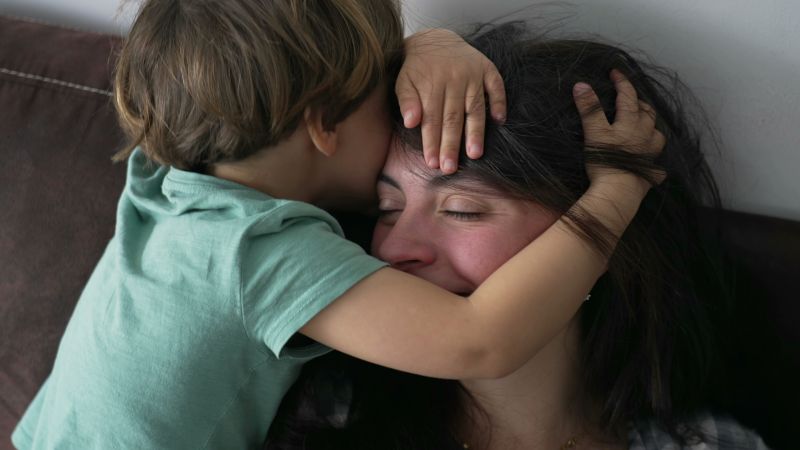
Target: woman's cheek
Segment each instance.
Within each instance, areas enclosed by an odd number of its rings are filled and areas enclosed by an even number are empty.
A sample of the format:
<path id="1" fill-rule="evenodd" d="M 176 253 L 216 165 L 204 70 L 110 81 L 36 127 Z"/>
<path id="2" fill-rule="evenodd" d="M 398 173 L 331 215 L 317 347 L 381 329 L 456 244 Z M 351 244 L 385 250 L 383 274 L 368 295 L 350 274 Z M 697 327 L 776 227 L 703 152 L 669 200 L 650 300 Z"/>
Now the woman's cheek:
<path id="1" fill-rule="evenodd" d="M 447 248 L 450 262 L 457 273 L 477 287 L 497 269 L 527 244 L 522 236 L 519 243 L 512 242 L 501 234 L 492 230 L 476 230 L 468 234 L 456 235 L 449 236 L 444 244 Z"/>
<path id="2" fill-rule="evenodd" d="M 558 216 L 553 213 L 539 211 L 535 214 L 524 214 L 510 217 L 511 220 L 505 220 L 480 228 L 473 229 L 459 233 L 451 233 L 446 237 L 450 258 L 450 262 L 457 273 L 472 283 L 477 287 L 496 270 L 544 232 L 554 223 Z"/>
<path id="3" fill-rule="evenodd" d="M 389 229 L 387 226 L 378 222 L 374 228 L 372 237 L 371 244 L 370 254 L 378 258 L 381 258 L 380 252 L 379 252 L 381 244 L 383 243 L 387 236 Z"/>

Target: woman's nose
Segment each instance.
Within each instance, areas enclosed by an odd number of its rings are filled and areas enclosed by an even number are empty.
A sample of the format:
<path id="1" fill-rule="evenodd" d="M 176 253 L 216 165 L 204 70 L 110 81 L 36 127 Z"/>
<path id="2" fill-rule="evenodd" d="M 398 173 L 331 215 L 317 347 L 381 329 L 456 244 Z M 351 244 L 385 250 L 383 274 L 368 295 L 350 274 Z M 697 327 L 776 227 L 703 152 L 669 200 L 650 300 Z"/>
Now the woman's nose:
<path id="1" fill-rule="evenodd" d="M 401 219 L 393 225 L 383 241 L 378 247 L 376 256 L 389 263 L 394 268 L 408 272 L 432 264 L 436 258 L 435 248 L 430 240 L 430 234 L 421 223 L 415 224 Z"/>

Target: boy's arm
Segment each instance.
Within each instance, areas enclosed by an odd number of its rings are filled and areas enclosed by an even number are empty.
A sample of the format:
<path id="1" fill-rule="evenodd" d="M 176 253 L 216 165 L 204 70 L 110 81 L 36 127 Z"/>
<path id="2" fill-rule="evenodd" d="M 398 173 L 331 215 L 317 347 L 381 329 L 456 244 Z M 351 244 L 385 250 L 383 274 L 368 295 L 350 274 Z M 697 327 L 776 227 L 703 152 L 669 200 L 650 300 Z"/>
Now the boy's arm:
<path id="1" fill-rule="evenodd" d="M 482 155 L 485 123 L 485 106 L 484 93 L 488 97 L 491 116 L 502 123 L 506 114 L 506 100 L 503 80 L 493 63 L 454 32 L 443 29 L 430 29 L 414 34 L 405 40 L 405 60 L 398 76 L 395 89 L 405 126 L 410 129 L 421 124 L 423 148 L 426 163 L 432 168 L 441 168 L 445 174 L 456 172 L 462 136 L 466 135 L 466 147 L 468 158 L 477 158 Z"/>
<path id="2" fill-rule="evenodd" d="M 459 379 L 501 377 L 517 369 L 553 338 L 570 320 L 597 279 L 605 270 L 607 261 L 574 233 L 566 223 L 559 221 L 488 277 L 467 300 L 415 277 L 393 269 L 382 269 L 353 286 L 303 327 L 302 333 L 333 348 L 362 359 L 404 371 L 435 377 Z M 647 107 L 639 105 L 634 88 L 619 74 L 612 74 L 618 91 L 618 118 L 612 126 L 607 123 L 593 92 L 576 87 L 576 103 L 582 115 L 587 142 L 604 142 L 610 144 L 649 143 L 643 150 L 658 153 L 663 147 L 663 136 L 655 130 L 653 117 Z M 586 168 L 593 183 L 575 206 L 592 215 L 618 238 L 631 221 L 650 185 L 637 177 L 623 172 Z"/>

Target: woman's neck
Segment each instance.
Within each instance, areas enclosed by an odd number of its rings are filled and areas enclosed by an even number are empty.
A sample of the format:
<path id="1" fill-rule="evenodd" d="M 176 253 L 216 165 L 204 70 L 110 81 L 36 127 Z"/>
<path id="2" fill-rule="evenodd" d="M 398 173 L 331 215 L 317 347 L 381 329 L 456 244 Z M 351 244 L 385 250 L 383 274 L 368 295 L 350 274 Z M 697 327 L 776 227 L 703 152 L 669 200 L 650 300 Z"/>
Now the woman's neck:
<path id="1" fill-rule="evenodd" d="M 465 431 L 461 435 L 470 449 L 561 449 L 572 438 L 580 444 L 582 436 L 587 435 L 588 425 L 581 421 L 586 403 L 584 398 L 579 398 L 578 355 L 577 351 L 579 334 L 577 319 L 576 319 L 524 366 L 510 375 L 501 379 L 461 381 L 472 398 L 465 399 L 467 418 L 457 427 Z"/>

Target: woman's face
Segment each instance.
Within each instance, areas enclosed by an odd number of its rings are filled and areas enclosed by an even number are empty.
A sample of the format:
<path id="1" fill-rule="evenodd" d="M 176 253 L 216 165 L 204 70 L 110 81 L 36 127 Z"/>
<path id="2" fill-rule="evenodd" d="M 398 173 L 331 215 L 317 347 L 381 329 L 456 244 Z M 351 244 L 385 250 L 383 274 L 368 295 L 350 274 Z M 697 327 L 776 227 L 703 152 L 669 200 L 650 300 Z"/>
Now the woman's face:
<path id="1" fill-rule="evenodd" d="M 430 170 L 425 166 L 421 153 L 407 152 L 395 142 L 392 146 L 377 187 L 381 215 L 373 235 L 372 254 L 388 262 L 395 268 L 420 277 L 460 295 L 469 295 L 497 268 L 546 230 L 559 217 L 534 202 L 513 199 L 478 182 L 459 178 L 457 173 L 452 183 L 441 184 L 440 172 Z"/>

